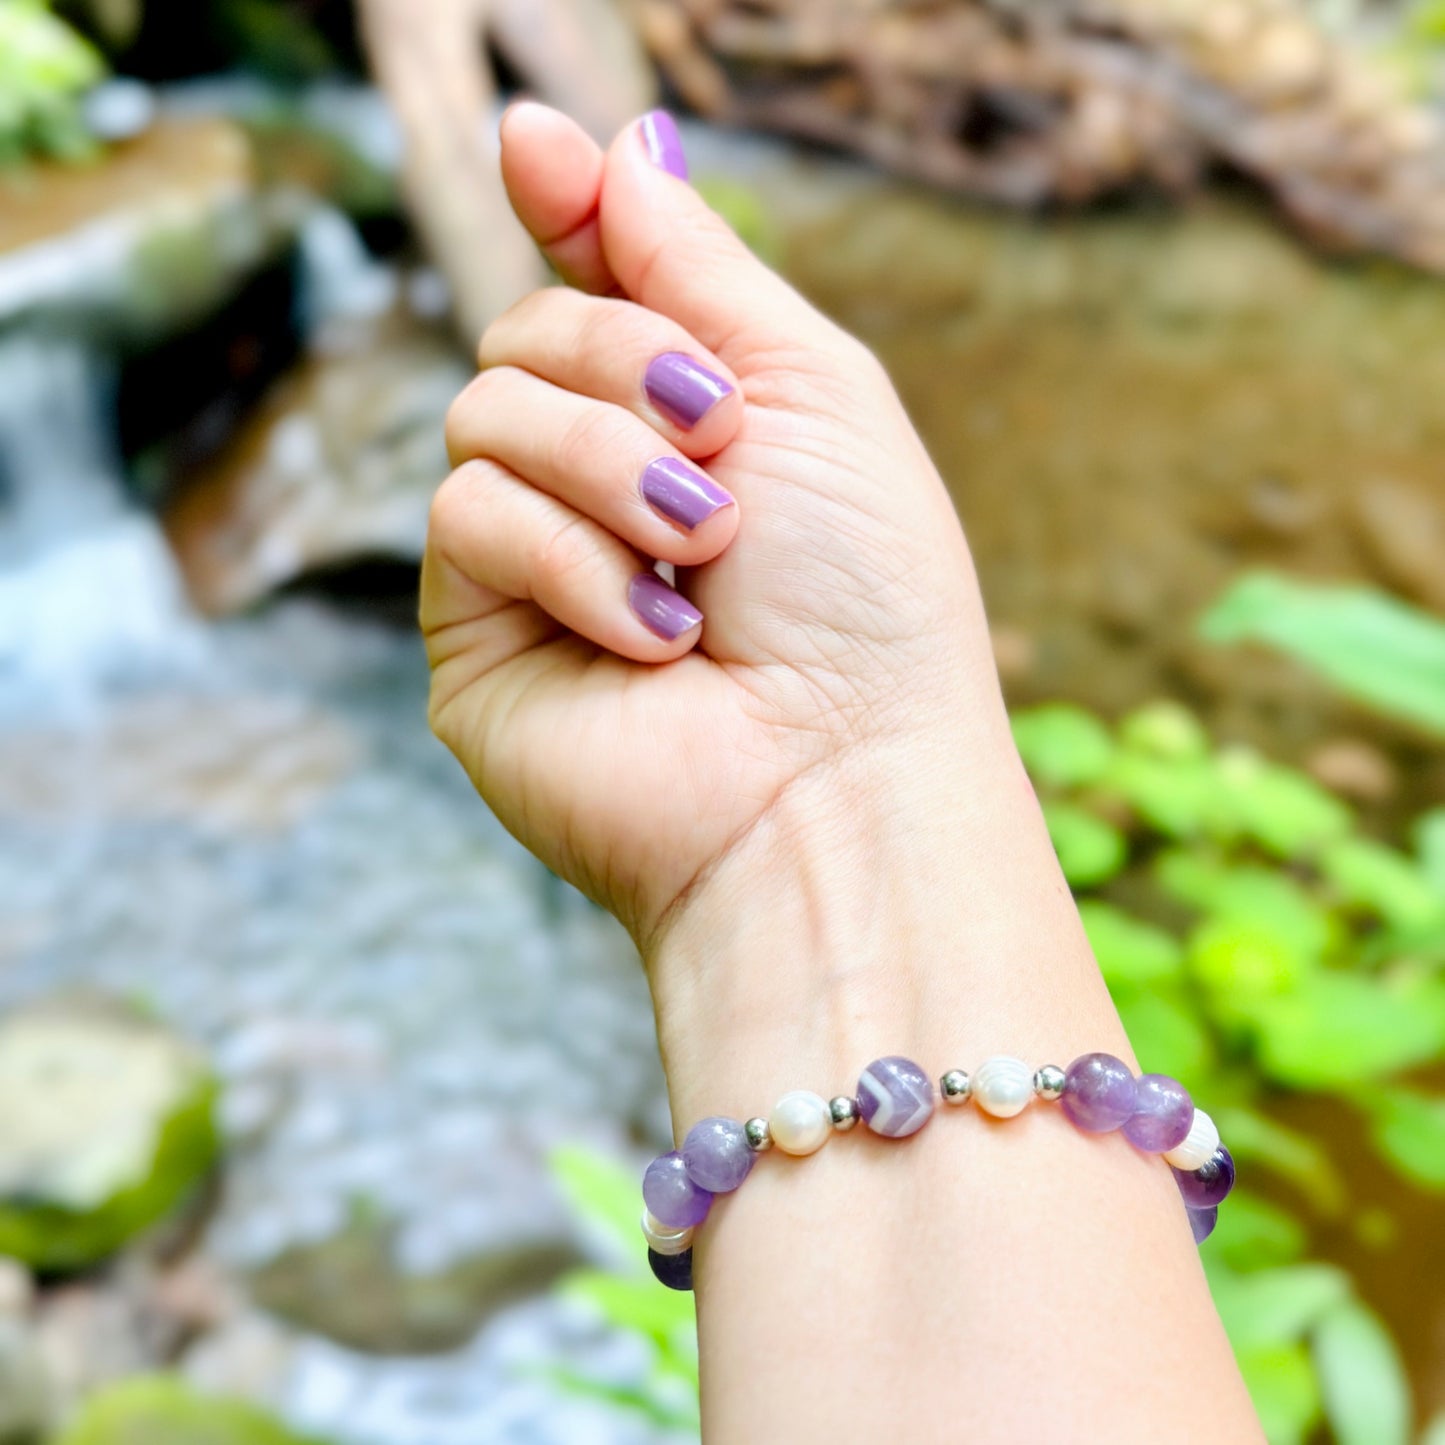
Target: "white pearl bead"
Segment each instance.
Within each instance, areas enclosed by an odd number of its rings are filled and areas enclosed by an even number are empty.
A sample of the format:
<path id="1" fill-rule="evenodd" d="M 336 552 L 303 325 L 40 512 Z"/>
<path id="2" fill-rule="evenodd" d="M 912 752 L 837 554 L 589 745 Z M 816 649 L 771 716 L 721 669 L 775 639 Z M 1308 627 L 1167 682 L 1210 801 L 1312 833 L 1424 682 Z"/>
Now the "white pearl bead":
<path id="1" fill-rule="evenodd" d="M 1009 1056 L 994 1056 L 984 1061 L 974 1072 L 972 1078 L 972 1094 L 977 1106 L 992 1116 L 1006 1118 L 1015 1116 L 1025 1109 L 1033 1097 L 1033 1073 L 1023 1061 Z"/>
<path id="2" fill-rule="evenodd" d="M 1196 1107 L 1188 1135 L 1177 1147 L 1164 1153 L 1163 1157 L 1172 1167 L 1185 1171 L 1190 1171 L 1200 1168 L 1214 1153 L 1220 1143 L 1219 1131 L 1210 1116 Z"/>
<path id="3" fill-rule="evenodd" d="M 767 1119 L 772 1138 L 777 1148 L 790 1155 L 808 1155 L 820 1148 L 833 1133 L 833 1123 L 829 1103 L 817 1094 L 804 1090 L 788 1092 L 777 1103 Z"/>
<path id="4" fill-rule="evenodd" d="M 641 1218 L 642 1232 L 649 1247 L 659 1255 L 670 1256 L 679 1255 L 691 1247 L 694 1235 L 693 1227 L 674 1228 L 661 1223 L 644 1207 Z"/>

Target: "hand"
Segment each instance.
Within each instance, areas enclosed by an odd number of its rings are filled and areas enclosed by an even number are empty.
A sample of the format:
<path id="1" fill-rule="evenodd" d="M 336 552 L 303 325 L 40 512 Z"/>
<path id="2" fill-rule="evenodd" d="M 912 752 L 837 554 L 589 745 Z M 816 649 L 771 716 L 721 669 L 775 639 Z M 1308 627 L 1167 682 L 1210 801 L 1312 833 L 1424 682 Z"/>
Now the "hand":
<path id="1" fill-rule="evenodd" d="M 481 374 L 452 408 L 447 430 L 454 470 L 436 498 L 423 579 L 422 620 L 433 669 L 432 722 L 501 819 L 534 853 L 624 920 L 646 955 L 744 854 L 751 873 L 832 837 L 845 845 L 863 822 L 905 831 L 961 790 L 946 786 L 938 762 L 982 740 L 990 756 L 1012 757 L 970 561 L 951 503 L 882 370 L 871 356 L 759 263 L 687 183 L 654 160 L 667 118 L 630 127 L 605 155 L 564 117 L 532 104 L 512 108 L 502 126 L 504 174 L 517 212 L 573 287 L 537 292 L 494 324 L 480 343 Z M 651 575 L 653 557 L 678 567 L 677 593 Z"/>

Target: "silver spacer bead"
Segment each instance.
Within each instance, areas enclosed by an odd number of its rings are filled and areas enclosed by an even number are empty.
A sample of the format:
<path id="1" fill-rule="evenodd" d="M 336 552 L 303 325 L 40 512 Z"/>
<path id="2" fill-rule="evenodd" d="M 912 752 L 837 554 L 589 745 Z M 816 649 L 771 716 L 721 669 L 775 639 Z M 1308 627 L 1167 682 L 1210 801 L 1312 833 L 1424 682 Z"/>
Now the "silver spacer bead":
<path id="1" fill-rule="evenodd" d="M 964 1070 L 952 1069 L 942 1075 L 939 1086 L 941 1095 L 945 1103 L 951 1105 L 961 1105 L 968 1102 L 972 1093 L 972 1084 L 969 1076 Z"/>
<path id="2" fill-rule="evenodd" d="M 1033 1091 L 1039 1099 L 1053 1103 L 1062 1097 L 1064 1090 L 1066 1076 L 1064 1070 L 1054 1065 L 1045 1065 L 1036 1070 L 1033 1079 Z"/>
<path id="3" fill-rule="evenodd" d="M 748 1147 L 755 1153 L 765 1152 L 774 1146 L 767 1118 L 755 1117 L 746 1121 L 744 1131 Z"/>
<path id="4" fill-rule="evenodd" d="M 834 1130 L 838 1132 L 846 1132 L 854 1128 L 860 1118 L 860 1112 L 857 1100 L 849 1096 L 837 1096 L 829 1101 L 829 1110 Z"/>

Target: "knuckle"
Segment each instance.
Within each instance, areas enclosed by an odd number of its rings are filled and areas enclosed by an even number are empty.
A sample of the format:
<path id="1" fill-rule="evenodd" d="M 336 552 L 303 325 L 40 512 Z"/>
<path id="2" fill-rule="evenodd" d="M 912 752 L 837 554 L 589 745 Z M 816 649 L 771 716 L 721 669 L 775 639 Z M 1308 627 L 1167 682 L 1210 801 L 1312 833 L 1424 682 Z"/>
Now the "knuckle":
<path id="1" fill-rule="evenodd" d="M 500 469 L 485 460 L 472 460 L 463 463 L 445 478 L 434 494 L 429 508 L 428 533 L 434 544 L 443 545 L 463 529 L 474 524 L 479 508 L 485 505 L 485 496 L 495 483 Z"/>
<path id="2" fill-rule="evenodd" d="M 507 406 L 506 398 L 514 388 L 518 373 L 514 367 L 500 366 L 478 373 L 449 405 L 444 422 L 444 435 L 450 459 L 456 464 L 464 459 L 468 452 L 490 429 L 497 408 Z"/>
<path id="3" fill-rule="evenodd" d="M 632 416 L 602 402 L 584 407 L 560 434 L 556 442 L 555 462 L 559 469 L 574 478 L 597 472 L 600 459 L 606 460 L 628 455 L 632 450 Z"/>
<path id="4" fill-rule="evenodd" d="M 587 576 L 597 565 L 598 551 L 591 529 L 583 517 L 574 515 L 560 521 L 549 529 L 538 545 L 534 563 L 538 577 L 553 585 L 567 588 L 584 583 Z"/>
<path id="5" fill-rule="evenodd" d="M 506 354 L 511 338 L 519 333 L 524 334 L 534 324 L 540 312 L 546 307 L 550 288 L 544 288 L 530 293 L 503 311 L 484 330 L 477 346 L 477 358 L 479 365 L 485 368 L 495 363 L 498 358 Z"/>

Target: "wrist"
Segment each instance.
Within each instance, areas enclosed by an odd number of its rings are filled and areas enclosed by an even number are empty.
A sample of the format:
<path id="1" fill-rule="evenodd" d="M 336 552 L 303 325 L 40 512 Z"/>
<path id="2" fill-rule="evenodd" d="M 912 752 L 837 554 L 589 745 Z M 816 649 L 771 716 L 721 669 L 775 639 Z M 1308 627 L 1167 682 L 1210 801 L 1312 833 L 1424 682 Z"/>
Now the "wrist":
<path id="1" fill-rule="evenodd" d="M 1069 1047 L 1127 1049 L 1059 870 L 1031 789 L 1006 733 L 953 768 L 930 768 L 877 756 L 844 776 L 803 779 L 707 876 L 658 932 L 646 954 L 676 1122 L 681 1129 L 705 1113 L 755 1114 L 788 1087 L 851 1093 L 859 1069 L 874 1057 L 905 1051 L 929 1069 L 950 1067 L 975 1053 L 1013 1052 L 1051 1062 Z M 1050 997 L 1049 980 L 1069 981 L 1069 1007 Z M 1097 1005 L 1074 1019 L 1080 987 Z"/>

